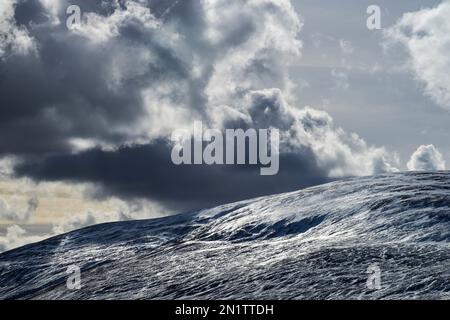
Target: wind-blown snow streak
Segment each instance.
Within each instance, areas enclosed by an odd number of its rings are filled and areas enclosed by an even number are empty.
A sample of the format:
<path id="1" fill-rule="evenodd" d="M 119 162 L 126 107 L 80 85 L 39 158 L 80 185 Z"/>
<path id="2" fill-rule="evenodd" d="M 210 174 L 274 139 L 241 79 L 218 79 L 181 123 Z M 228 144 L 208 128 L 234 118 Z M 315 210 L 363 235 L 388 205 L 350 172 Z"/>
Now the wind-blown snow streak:
<path id="1" fill-rule="evenodd" d="M 79 230 L 38 243 L 0 254 L 0 297 L 27 299 L 123 299 L 138 298 L 155 299 L 178 298 L 232 298 L 289 299 L 310 298 L 315 299 L 362 298 L 367 299 L 416 298 L 433 299 L 450 298 L 450 173 L 443 172 L 394 174 L 346 180 L 291 193 L 266 197 L 161 219 L 103 224 Z M 73 264 L 80 265 L 82 272 L 82 289 L 71 291 L 66 288 L 66 268 Z M 366 285 L 368 267 L 376 263 L 381 269 L 381 290 L 369 290 Z"/>

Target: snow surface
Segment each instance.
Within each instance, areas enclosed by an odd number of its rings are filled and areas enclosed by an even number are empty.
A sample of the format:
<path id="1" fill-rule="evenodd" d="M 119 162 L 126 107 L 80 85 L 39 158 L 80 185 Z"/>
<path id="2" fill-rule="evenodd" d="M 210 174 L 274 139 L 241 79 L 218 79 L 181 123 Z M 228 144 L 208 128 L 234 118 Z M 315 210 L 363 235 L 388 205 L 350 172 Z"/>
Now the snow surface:
<path id="1" fill-rule="evenodd" d="M 290 193 L 265 197 L 160 219 L 111 223 L 93 226 L 0 254 L 0 298 L 21 299 L 299 299 L 450 299 L 450 172 L 433 173 L 403 173 L 345 180 Z M 67 267 L 75 264 L 81 268 L 82 287 L 79 291 L 66 288 Z M 367 288 L 368 268 L 375 265 L 381 268 L 381 290 Z"/>

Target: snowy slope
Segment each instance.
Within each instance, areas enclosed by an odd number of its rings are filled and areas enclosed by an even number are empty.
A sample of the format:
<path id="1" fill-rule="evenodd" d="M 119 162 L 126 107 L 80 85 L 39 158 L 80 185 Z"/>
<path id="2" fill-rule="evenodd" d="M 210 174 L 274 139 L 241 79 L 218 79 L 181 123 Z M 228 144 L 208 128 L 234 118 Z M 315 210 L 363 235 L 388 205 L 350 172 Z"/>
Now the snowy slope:
<path id="1" fill-rule="evenodd" d="M 358 298 L 369 299 L 411 298 L 450 299 L 450 173 L 436 173 L 410 173 L 351 179 L 286 194 L 270 196 L 186 214 L 160 219 L 102 224 L 65 234 L 39 243 L 26 246 L 0 255 L 0 298 L 41 299 L 135 299 L 199 298 L 318 299 Z M 74 264 L 81 267 L 82 289 L 69 291 L 66 286 L 66 268 Z M 381 270 L 381 290 L 369 290 L 366 285 L 368 267 L 378 265 Z"/>

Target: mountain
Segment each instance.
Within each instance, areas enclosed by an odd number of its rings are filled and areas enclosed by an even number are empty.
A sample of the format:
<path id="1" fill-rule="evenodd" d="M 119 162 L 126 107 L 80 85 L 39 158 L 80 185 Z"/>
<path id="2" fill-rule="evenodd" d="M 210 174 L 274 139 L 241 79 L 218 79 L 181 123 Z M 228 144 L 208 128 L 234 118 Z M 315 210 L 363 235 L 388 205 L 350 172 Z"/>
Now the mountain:
<path id="1" fill-rule="evenodd" d="M 429 173 L 404 173 L 349 179 L 294 192 L 270 196 L 159 219 L 101 224 L 75 231 L 0 254 L 0 298 L 21 299 L 226 299 L 450 299 L 450 172 Z M 81 290 L 69 290 L 66 285 L 68 268 L 71 264 L 81 267 Z M 380 290 L 367 285 L 368 279 L 379 270 Z"/>

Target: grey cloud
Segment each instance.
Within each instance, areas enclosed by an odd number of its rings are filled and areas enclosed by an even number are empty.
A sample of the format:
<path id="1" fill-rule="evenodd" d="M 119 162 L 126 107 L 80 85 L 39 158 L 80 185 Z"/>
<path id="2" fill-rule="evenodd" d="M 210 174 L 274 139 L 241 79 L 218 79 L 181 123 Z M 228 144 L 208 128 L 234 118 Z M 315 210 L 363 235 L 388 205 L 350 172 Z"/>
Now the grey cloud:
<path id="1" fill-rule="evenodd" d="M 20 246 L 26 245 L 26 244 L 43 240 L 46 236 L 32 235 L 28 234 L 27 230 L 18 225 L 12 225 L 6 228 L 6 234 L 3 236 L 0 235 L 0 253 L 4 251 L 13 249 Z"/>
<path id="2" fill-rule="evenodd" d="M 34 213 L 38 206 L 39 202 L 37 198 L 30 198 L 27 202 L 24 207 L 20 208 L 11 208 L 9 204 L 4 199 L 0 199 L 0 220 L 6 220 L 16 222 L 29 222 L 32 217 Z"/>
<path id="3" fill-rule="evenodd" d="M 119 26 L 119 35 L 100 45 L 93 45 L 81 36 L 64 29 L 64 24 L 54 25 L 47 21 L 44 8 L 38 1 L 21 1 L 17 7 L 17 22 L 23 27 L 28 26 L 28 32 L 38 44 L 39 50 L 38 54 L 20 55 L 11 54 L 0 61 L 0 123 L 0 154 L 44 154 L 50 152 L 69 151 L 71 138 L 93 139 L 100 142 L 117 145 L 139 137 L 143 132 L 131 132 L 127 129 L 130 124 L 136 124 L 146 113 L 141 91 L 157 83 L 181 83 L 185 82 L 189 85 L 189 65 L 180 60 L 177 52 L 157 40 L 156 29 L 146 28 L 139 19 L 125 19 Z M 78 5 L 87 10 L 96 10 L 105 15 L 112 12 L 105 4 L 92 5 L 93 1 L 79 1 Z M 198 91 L 193 88 L 190 93 L 193 106 L 200 100 Z M 167 95 L 176 103 L 179 98 L 173 93 Z M 151 55 L 152 62 L 145 58 L 148 51 Z M 118 79 L 112 79 L 117 69 Z M 130 54 L 135 54 L 136 58 L 130 58 Z M 60 18 L 65 19 L 63 13 Z"/>
<path id="4" fill-rule="evenodd" d="M 48 157 L 45 161 L 25 163 L 16 168 L 16 174 L 30 176 L 40 180 L 79 182 L 91 181 L 103 187 L 98 190 L 97 197 L 107 197 L 111 195 L 118 195 L 126 199 L 139 198 L 149 198 L 162 203 L 167 207 L 174 210 L 198 209 L 223 203 L 246 199 L 262 195 L 291 191 L 304 187 L 330 181 L 330 180 L 314 161 L 314 154 L 305 148 L 303 152 L 289 153 L 283 153 L 280 158 L 280 173 L 275 176 L 260 176 L 260 167 L 255 165 L 231 166 L 219 166 L 195 165 L 175 166 L 170 159 L 171 146 L 169 142 L 160 140 L 152 144 L 131 147 L 123 147 L 116 151 L 91 150 L 74 155 L 64 155 Z"/>
<path id="5" fill-rule="evenodd" d="M 144 140 L 169 133 L 158 129 L 161 122 L 155 115 L 170 113 L 169 109 L 184 115 L 170 126 L 175 129 L 179 122 L 197 118 L 208 119 L 207 101 L 211 100 L 206 91 L 214 72 L 213 63 L 223 60 L 228 51 L 245 43 L 260 32 L 254 26 L 259 22 L 256 15 L 251 17 L 248 9 L 243 15 L 249 20 L 230 18 L 229 29 L 220 30 L 220 39 L 206 39 L 205 13 L 221 8 L 205 8 L 197 1 L 152 2 L 140 1 L 106 2 L 74 1 L 70 4 L 79 4 L 85 14 L 90 15 L 90 23 L 85 24 L 79 32 L 70 32 L 64 28 L 66 2 L 48 2 L 58 8 L 57 12 L 60 23 L 55 25 L 49 17 L 48 9 L 37 1 L 19 1 L 16 10 L 16 23 L 27 31 L 38 45 L 38 53 L 26 55 L 9 54 L 0 63 L 0 95 L 1 99 L 0 154 L 45 154 L 51 152 L 65 152 L 70 150 L 72 139 L 91 139 L 94 143 L 117 146 Z M 263 73 L 259 70 L 252 73 L 257 77 Z M 114 33 L 108 37 L 106 29 Z M 216 4 L 227 8 L 227 3 Z M 163 18 L 157 19 L 158 11 Z M 194 75 L 196 66 L 199 73 Z"/>
<path id="6" fill-rule="evenodd" d="M 174 208 L 197 208 L 272 193 L 288 191 L 352 175 L 363 175 L 394 170 L 384 149 L 367 146 L 364 140 L 337 127 L 327 113 L 309 108 L 297 108 L 288 101 L 295 86 L 288 74 L 291 62 L 301 57 L 302 42 L 297 38 L 303 23 L 288 0 L 252 2 L 240 1 L 97 1 L 70 1 L 80 6 L 89 19 L 72 33 L 64 28 L 65 2 L 47 2 L 47 6 L 20 0 L 15 15 L 15 23 L 26 30 L 37 44 L 37 53 L 24 55 L 9 54 L 0 63 L 0 154 L 22 156 L 14 171 L 18 177 L 27 176 L 37 180 L 92 182 L 99 184 L 98 196 L 118 195 L 124 198 L 151 198 Z M 193 120 L 202 120 L 210 126 L 223 129 L 239 127 L 278 128 L 282 135 L 282 152 L 280 156 L 280 174 L 272 177 L 261 177 L 257 166 L 173 166 L 170 160 L 170 146 L 166 139 L 173 129 L 189 126 Z M 80 151 L 73 145 L 76 139 L 86 140 L 90 149 Z"/>

